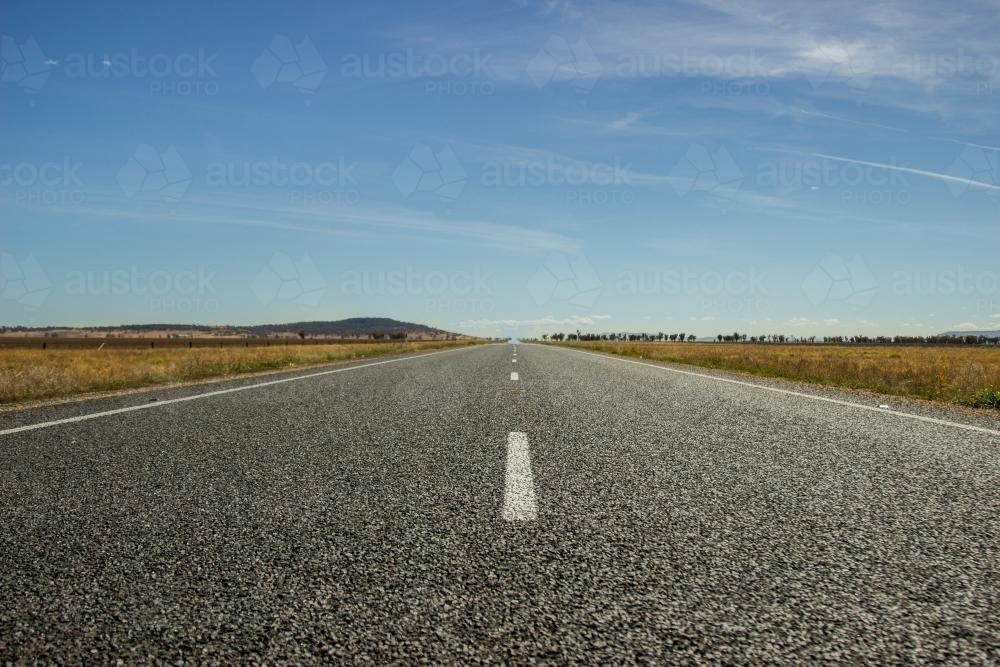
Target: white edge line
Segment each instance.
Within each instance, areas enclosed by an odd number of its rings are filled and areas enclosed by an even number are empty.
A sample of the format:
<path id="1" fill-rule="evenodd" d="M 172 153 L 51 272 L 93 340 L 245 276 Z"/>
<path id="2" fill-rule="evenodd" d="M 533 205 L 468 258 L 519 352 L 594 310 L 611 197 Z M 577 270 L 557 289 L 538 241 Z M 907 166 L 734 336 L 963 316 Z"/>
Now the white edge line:
<path id="1" fill-rule="evenodd" d="M 1000 431 L 956 422 L 882 408 L 826 397 L 789 390 L 766 386 L 744 381 L 726 378 L 627 359 L 611 354 L 602 354 L 566 347 L 560 348 L 592 356 L 659 369 L 663 371 L 696 377 L 788 395 L 799 397 L 851 407 L 882 414 L 889 414 L 905 418 L 997 436 L 1000 436 Z"/>
<path id="2" fill-rule="evenodd" d="M 254 389 L 269 386 L 313 378 L 354 370 L 416 359 L 444 353 L 472 349 L 479 346 L 473 345 L 387 360 L 369 363 L 274 380 L 187 396 L 148 403 L 51 421 L 32 424 L 0 430 L 0 435 L 5 435 L 29 431 L 119 414 L 177 403 Z M 230 379 L 238 382 L 239 377 Z"/>

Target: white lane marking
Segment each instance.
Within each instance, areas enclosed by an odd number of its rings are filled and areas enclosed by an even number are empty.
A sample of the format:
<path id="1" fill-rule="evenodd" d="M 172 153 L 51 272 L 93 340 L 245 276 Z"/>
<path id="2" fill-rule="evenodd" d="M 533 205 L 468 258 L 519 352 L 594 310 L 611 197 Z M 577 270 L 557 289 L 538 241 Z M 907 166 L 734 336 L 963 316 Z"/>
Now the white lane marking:
<path id="1" fill-rule="evenodd" d="M 512 359 L 512 363 L 517 363 L 517 360 L 516 359 Z"/>
<path id="2" fill-rule="evenodd" d="M 263 387 L 313 378 L 365 368 L 411 360 L 445 353 L 471 349 L 479 346 L 471 346 L 454 349 L 443 350 L 396 359 L 387 360 L 325 371 L 242 386 L 171 399 L 88 414 L 83 415 L 0 430 L 0 435 L 5 435 L 45 428 L 140 410 L 160 407 L 166 405 L 249 390 Z"/>
<path id="3" fill-rule="evenodd" d="M 626 359 L 608 354 L 601 354 L 568 348 L 562 348 L 583 354 L 657 369 L 673 373 L 701 378 L 793 396 L 850 407 L 882 414 L 888 414 L 919 421 L 997 436 L 1000 436 L 1000 431 L 951 421 L 867 405 L 763 385 L 668 367 Z"/>
<path id="4" fill-rule="evenodd" d="M 511 372 L 510 377 L 511 381 L 518 381 L 519 377 L 517 372 Z"/>
<path id="5" fill-rule="evenodd" d="M 537 517 L 537 508 L 527 435 L 522 432 L 511 432 L 508 437 L 506 474 L 504 502 L 502 513 L 503 519 L 507 521 L 534 521 Z"/>

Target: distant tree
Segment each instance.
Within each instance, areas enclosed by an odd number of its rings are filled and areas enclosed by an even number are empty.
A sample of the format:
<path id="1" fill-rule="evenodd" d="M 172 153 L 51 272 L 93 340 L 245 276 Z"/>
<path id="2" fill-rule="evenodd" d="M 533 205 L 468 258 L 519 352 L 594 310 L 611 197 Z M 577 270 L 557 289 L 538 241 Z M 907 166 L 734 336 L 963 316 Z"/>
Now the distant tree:
<path id="1" fill-rule="evenodd" d="M 299 338 L 304 340 L 306 338 L 306 334 L 305 330 L 300 330 L 298 333 Z"/>

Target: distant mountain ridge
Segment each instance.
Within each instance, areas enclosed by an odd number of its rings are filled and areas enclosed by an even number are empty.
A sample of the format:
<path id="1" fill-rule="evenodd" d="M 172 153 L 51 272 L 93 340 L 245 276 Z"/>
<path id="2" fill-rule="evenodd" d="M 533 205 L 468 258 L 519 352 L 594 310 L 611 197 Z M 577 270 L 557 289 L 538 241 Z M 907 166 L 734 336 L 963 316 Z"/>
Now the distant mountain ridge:
<path id="1" fill-rule="evenodd" d="M 304 321 L 287 323 L 240 326 L 229 325 L 159 324 L 128 324 L 94 327 L 7 327 L 8 332 L 56 331 L 105 332 L 113 333 L 136 332 L 167 332 L 173 334 L 194 334 L 224 336 L 243 336 L 270 337 L 286 335 L 298 336 L 302 332 L 308 337 L 352 338 L 374 336 L 382 337 L 398 336 L 404 334 L 409 337 L 434 338 L 461 337 L 465 336 L 421 324 L 401 321 L 382 317 L 357 317 L 333 321 Z"/>
<path id="2" fill-rule="evenodd" d="M 980 336 L 990 338 L 1000 337 L 1000 330 L 978 330 L 974 331 L 949 331 L 938 335 L 942 336 L 957 337 L 974 336 Z"/>

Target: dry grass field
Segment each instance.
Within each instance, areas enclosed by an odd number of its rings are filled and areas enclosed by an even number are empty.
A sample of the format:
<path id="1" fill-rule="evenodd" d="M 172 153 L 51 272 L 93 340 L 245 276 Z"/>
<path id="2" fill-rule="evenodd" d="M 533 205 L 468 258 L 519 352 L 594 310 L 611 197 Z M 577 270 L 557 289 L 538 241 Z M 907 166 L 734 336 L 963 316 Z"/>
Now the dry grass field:
<path id="1" fill-rule="evenodd" d="M 83 393 L 126 389 L 228 376 L 328 362 L 345 361 L 383 355 L 441 349 L 471 344 L 471 341 L 415 341 L 275 347 L 251 347 L 139 349 L 0 349 L 0 405 L 38 399 L 65 397 Z"/>
<path id="2" fill-rule="evenodd" d="M 583 342 L 566 345 L 651 360 L 666 361 L 855 389 L 955 403 L 976 407 L 1000 409 L 1000 347 L 958 346 L 869 346 L 666 343 Z"/>

